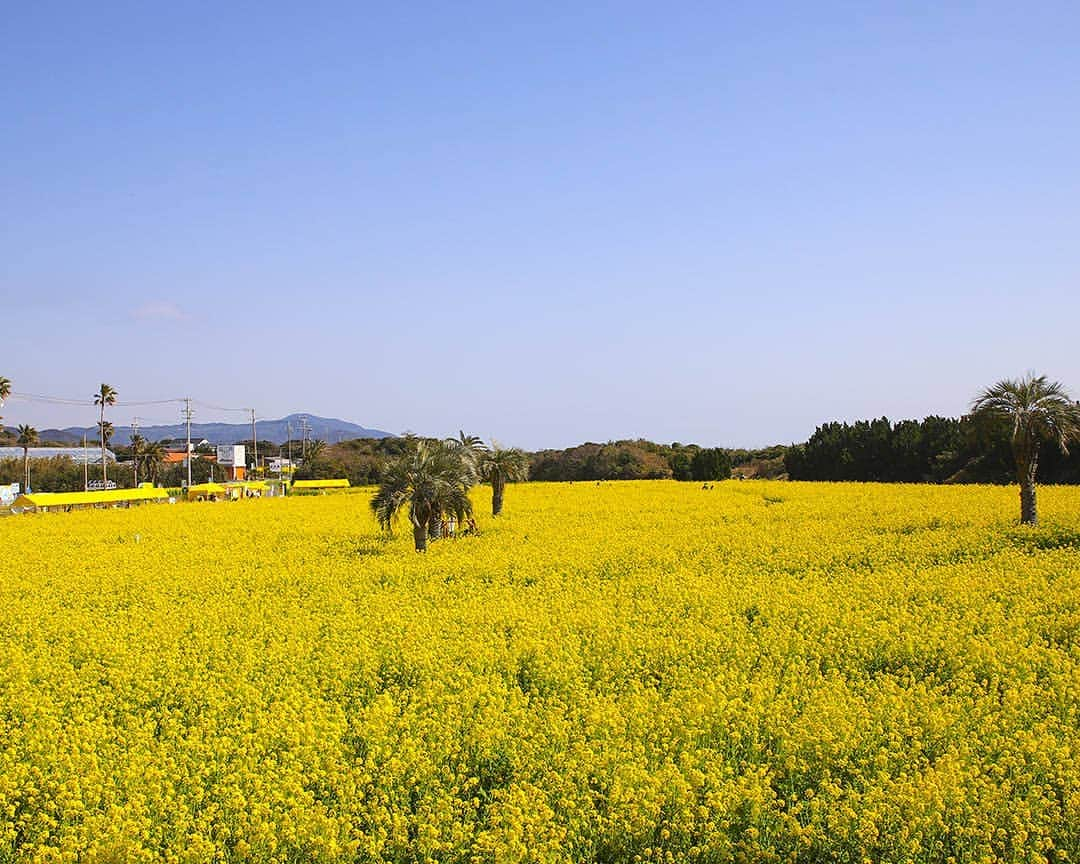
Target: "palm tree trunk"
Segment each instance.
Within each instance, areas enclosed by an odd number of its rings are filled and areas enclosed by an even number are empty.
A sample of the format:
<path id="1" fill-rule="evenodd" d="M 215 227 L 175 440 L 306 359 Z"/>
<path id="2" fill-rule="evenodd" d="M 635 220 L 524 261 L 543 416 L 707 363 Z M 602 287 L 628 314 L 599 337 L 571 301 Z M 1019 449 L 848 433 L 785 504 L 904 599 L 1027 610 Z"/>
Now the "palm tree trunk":
<path id="1" fill-rule="evenodd" d="M 440 539 L 441 535 L 441 513 L 437 511 L 433 511 L 428 521 L 427 531 L 428 535 L 431 539 Z"/>
<path id="2" fill-rule="evenodd" d="M 1036 525 L 1037 521 L 1036 485 L 1035 481 L 1037 470 L 1037 460 L 1033 460 L 1030 464 L 1024 468 L 1019 477 L 1020 486 L 1021 524 Z"/>
<path id="3" fill-rule="evenodd" d="M 28 447 L 24 447 L 24 464 L 23 487 L 24 493 L 29 491 L 29 474 L 28 451 Z"/>
<path id="4" fill-rule="evenodd" d="M 426 552 L 427 545 L 428 527 L 425 523 L 418 525 L 414 525 L 413 529 L 415 549 L 418 552 Z"/>
<path id="5" fill-rule="evenodd" d="M 495 478 L 492 483 L 493 496 L 492 499 L 492 510 L 493 516 L 499 516 L 502 512 L 505 487 L 505 482 L 500 478 Z"/>
<path id="6" fill-rule="evenodd" d="M 103 474 L 103 481 L 107 481 L 106 447 L 104 429 L 104 399 L 101 406 L 100 415 L 99 435 L 101 443 L 102 464 Z"/>

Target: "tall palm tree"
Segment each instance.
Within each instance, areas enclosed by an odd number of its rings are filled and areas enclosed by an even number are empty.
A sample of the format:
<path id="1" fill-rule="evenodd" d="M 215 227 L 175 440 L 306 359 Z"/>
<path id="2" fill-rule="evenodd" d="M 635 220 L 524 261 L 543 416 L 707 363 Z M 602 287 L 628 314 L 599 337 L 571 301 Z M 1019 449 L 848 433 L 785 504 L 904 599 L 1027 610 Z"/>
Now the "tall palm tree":
<path id="1" fill-rule="evenodd" d="M 99 430 L 103 432 L 105 422 L 104 415 L 106 406 L 111 406 L 116 403 L 118 395 L 116 390 L 110 385 L 102 383 L 99 390 L 94 396 L 94 404 L 100 407 L 100 411 Z M 101 441 L 103 480 L 107 481 L 106 438 L 102 433 Z"/>
<path id="2" fill-rule="evenodd" d="M 481 479 L 492 485 L 492 516 L 499 516 L 502 512 L 505 487 L 507 482 L 525 481 L 528 477 L 529 461 L 528 455 L 518 448 L 503 448 L 493 441 L 491 448 L 485 448 L 480 455 L 478 466 L 478 472 Z"/>
<path id="3" fill-rule="evenodd" d="M 1029 373 L 1021 379 L 1002 380 L 981 392 L 971 404 L 972 415 L 1007 421 L 1012 424 L 1012 446 L 1018 483 L 1020 487 L 1021 524 L 1037 524 L 1036 481 L 1040 446 L 1043 441 L 1055 442 L 1066 456 L 1068 442 L 1080 439 L 1080 406 L 1071 397 L 1061 383 L 1048 381 L 1046 377 Z"/>
<path id="4" fill-rule="evenodd" d="M 389 530 L 407 504 L 417 553 L 426 551 L 430 524 L 446 514 L 453 515 L 461 523 L 472 511 L 468 492 L 470 480 L 458 454 L 443 442 L 421 440 L 403 454 L 388 463 L 384 471 L 379 490 L 370 503 L 375 516 L 383 530 Z"/>
<path id="5" fill-rule="evenodd" d="M 36 446 L 39 442 L 39 436 L 37 430 L 32 426 L 23 424 L 17 427 L 18 438 L 17 445 L 22 447 L 24 451 L 24 490 L 29 491 L 30 483 L 30 476 L 28 451 L 30 447 Z"/>
<path id="6" fill-rule="evenodd" d="M 0 375 L 0 408 L 2 408 L 5 400 L 10 396 L 11 390 L 11 380 Z M 3 426 L 0 422 L 0 434 L 3 434 Z M 2 416 L 0 416 L 0 420 L 2 420 Z"/>
<path id="7" fill-rule="evenodd" d="M 138 487 L 138 480 L 139 460 L 146 440 L 136 432 L 131 435 L 130 444 L 134 476 L 133 482 L 135 487 Z"/>

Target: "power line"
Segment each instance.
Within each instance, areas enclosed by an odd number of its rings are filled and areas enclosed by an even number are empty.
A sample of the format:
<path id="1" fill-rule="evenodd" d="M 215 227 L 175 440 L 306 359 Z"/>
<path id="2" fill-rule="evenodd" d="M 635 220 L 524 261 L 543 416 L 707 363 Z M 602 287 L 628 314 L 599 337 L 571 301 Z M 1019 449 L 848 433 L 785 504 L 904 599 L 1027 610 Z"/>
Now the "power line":
<path id="1" fill-rule="evenodd" d="M 91 400 L 77 399 L 39 394 L 26 393 L 13 391 L 8 398 L 31 402 L 49 404 L 68 405 L 84 407 L 92 407 L 96 404 Z M 170 399 L 130 401 L 118 401 L 114 403 L 114 407 L 132 407 L 170 404 L 182 402 L 180 398 Z"/>
<path id="2" fill-rule="evenodd" d="M 233 413 L 250 414 L 252 409 L 248 407 L 238 407 L 222 406 L 187 397 L 174 397 L 165 399 L 147 400 L 134 400 L 116 401 L 112 407 L 135 407 L 174 404 L 192 404 L 208 410 Z M 94 407 L 96 403 L 91 399 L 83 399 L 32 393 L 12 391 L 8 398 L 18 400 L 41 403 L 87 407 Z"/>
<path id="3" fill-rule="evenodd" d="M 157 426 L 174 426 L 178 425 L 175 418 L 166 418 L 159 416 L 148 416 L 140 414 L 139 417 L 140 425 Z"/>
<path id="4" fill-rule="evenodd" d="M 13 392 L 9 394 L 9 399 L 33 402 L 39 402 L 49 404 L 73 405 L 85 407 L 93 407 L 94 404 L 92 400 L 79 400 L 48 396 L 37 394 L 32 394 L 17 392 Z"/>
<path id="5" fill-rule="evenodd" d="M 237 408 L 218 406 L 196 400 L 190 400 L 195 404 L 202 408 L 223 412 L 248 413 L 253 409 L 247 408 Z"/>
<path id="6" fill-rule="evenodd" d="M 194 412 L 192 406 L 196 405 L 205 410 L 227 413 L 247 414 L 252 424 L 252 436 L 255 447 L 255 457 L 257 461 L 257 435 L 255 424 L 258 419 L 254 408 L 221 406 L 187 397 L 176 397 L 167 399 L 149 400 L 116 401 L 114 407 L 136 407 L 181 404 L 182 419 L 187 428 L 189 450 L 190 448 L 190 426 Z M 84 407 L 95 407 L 95 401 L 47 395 L 18 392 L 13 391 L 9 395 L 10 399 L 43 404 Z M 167 421 L 155 419 L 149 422 L 161 425 L 172 425 Z M 310 429 L 305 418 L 302 424 L 306 436 Z M 137 422 L 133 426 L 133 432 L 138 429 Z M 190 458 L 188 467 L 190 475 Z"/>

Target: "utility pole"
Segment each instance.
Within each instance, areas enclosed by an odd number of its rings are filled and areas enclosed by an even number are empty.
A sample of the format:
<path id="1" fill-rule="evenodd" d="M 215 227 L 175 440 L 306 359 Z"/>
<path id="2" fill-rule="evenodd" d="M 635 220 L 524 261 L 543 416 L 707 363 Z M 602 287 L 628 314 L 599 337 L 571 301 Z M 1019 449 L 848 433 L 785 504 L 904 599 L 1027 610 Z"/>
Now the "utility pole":
<path id="1" fill-rule="evenodd" d="M 88 491 L 88 460 L 87 437 L 84 433 L 83 439 L 84 459 L 84 492 Z"/>
<path id="2" fill-rule="evenodd" d="M 186 454 L 187 472 L 187 487 L 191 488 L 191 422 L 193 413 L 191 406 L 191 397 L 186 397 L 183 412 L 186 425 L 186 438 L 187 450 Z"/>
<path id="3" fill-rule="evenodd" d="M 256 424 L 255 409 L 250 409 L 252 429 L 252 434 L 254 457 L 253 468 L 257 473 L 258 465 L 258 451 L 256 431 Z"/>
<path id="4" fill-rule="evenodd" d="M 311 428 L 307 421 L 306 416 L 301 416 L 300 421 L 302 436 L 302 461 L 306 460 L 306 445 L 308 433 Z"/>
<path id="5" fill-rule="evenodd" d="M 139 418 L 134 416 L 132 424 L 131 444 L 132 446 L 132 456 L 134 475 L 134 487 L 138 489 L 138 454 L 136 449 L 136 445 L 138 436 Z"/>
<path id="6" fill-rule="evenodd" d="M 287 428 L 288 442 L 287 442 L 289 466 L 291 471 L 292 465 L 292 439 L 291 422 L 287 420 Z"/>

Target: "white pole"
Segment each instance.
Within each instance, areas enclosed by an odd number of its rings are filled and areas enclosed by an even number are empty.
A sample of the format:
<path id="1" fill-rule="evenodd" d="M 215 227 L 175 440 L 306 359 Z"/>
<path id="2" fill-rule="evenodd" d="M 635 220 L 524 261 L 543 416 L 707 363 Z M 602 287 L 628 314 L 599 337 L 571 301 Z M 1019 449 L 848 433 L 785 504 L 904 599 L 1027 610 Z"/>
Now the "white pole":
<path id="1" fill-rule="evenodd" d="M 190 397 L 185 397 L 186 442 L 187 448 L 186 456 L 187 466 L 187 487 L 191 488 L 191 422 L 192 414 Z"/>

